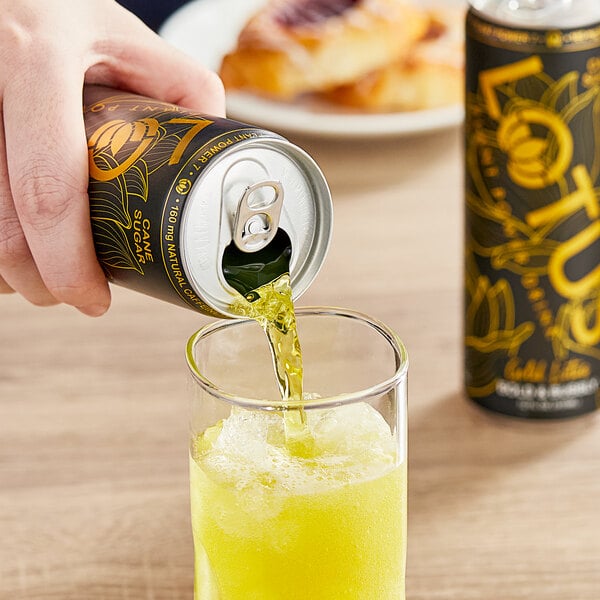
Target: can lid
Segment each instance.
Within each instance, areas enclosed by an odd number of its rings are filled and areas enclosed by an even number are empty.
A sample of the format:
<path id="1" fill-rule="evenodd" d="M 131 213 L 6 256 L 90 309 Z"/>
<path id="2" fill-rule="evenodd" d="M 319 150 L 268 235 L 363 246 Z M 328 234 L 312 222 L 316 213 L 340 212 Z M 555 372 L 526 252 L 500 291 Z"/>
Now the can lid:
<path id="1" fill-rule="evenodd" d="M 197 294 L 216 311 L 224 316 L 236 317 L 229 307 L 238 294 L 226 281 L 221 267 L 224 251 L 237 237 L 239 242 L 245 234 L 251 261 L 251 251 L 265 246 L 273 228 L 281 228 L 288 234 L 292 245 L 290 272 L 294 300 L 309 287 L 321 268 L 329 247 L 333 222 L 333 208 L 330 191 L 324 176 L 315 161 L 299 147 L 281 137 L 262 137 L 243 141 L 215 156 L 194 184 L 184 207 L 179 241 L 184 268 Z M 240 205 L 246 210 L 240 221 Z M 248 210 L 248 199 L 251 195 L 253 199 Z"/>
<path id="2" fill-rule="evenodd" d="M 499 24 L 530 29 L 545 29 L 549 28 L 566 29 L 586 26 L 600 22 L 600 2 L 596 0 L 468 0 L 472 7 L 482 15 Z"/>

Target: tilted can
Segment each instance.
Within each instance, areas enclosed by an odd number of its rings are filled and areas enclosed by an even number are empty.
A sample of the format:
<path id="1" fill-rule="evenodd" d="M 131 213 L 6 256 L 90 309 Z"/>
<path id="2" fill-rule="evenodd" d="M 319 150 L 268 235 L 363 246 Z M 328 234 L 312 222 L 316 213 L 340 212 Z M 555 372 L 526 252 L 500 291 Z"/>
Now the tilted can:
<path id="1" fill-rule="evenodd" d="M 288 235 L 292 250 L 290 273 L 294 298 L 303 293 L 317 274 L 327 252 L 332 230 L 332 202 L 325 178 L 316 164 L 305 152 L 276 133 L 235 121 L 198 114 L 171 104 L 98 86 L 87 86 L 84 91 L 84 116 L 89 152 L 89 191 L 92 228 L 97 255 L 110 280 L 125 287 L 214 316 L 232 316 L 230 305 L 236 293 L 223 276 L 222 262 L 225 249 L 234 244 L 249 256 L 268 245 L 281 229 Z"/>
<path id="2" fill-rule="evenodd" d="M 468 396 L 487 409 L 524 418 L 565 418 L 589 412 L 598 407 L 600 378 L 600 3 L 596 0 L 472 0 L 466 21 L 466 111 L 465 140 L 466 182 L 465 271 L 465 383 Z"/>

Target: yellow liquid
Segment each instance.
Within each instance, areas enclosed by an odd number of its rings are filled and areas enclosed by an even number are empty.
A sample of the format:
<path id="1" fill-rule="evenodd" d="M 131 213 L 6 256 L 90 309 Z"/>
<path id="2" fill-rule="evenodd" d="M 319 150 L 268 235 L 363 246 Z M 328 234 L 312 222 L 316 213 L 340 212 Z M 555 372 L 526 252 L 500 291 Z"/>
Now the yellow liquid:
<path id="1" fill-rule="evenodd" d="M 313 451 L 313 442 L 305 424 L 306 416 L 303 407 L 303 370 L 301 349 L 297 331 L 290 278 L 287 273 L 255 290 L 245 297 L 241 297 L 231 306 L 232 310 L 241 316 L 252 318 L 260 324 L 266 334 L 281 395 L 282 405 L 286 410 L 284 414 L 287 441 L 290 450 L 300 455 L 309 456 Z"/>
<path id="2" fill-rule="evenodd" d="M 288 452 L 282 416 L 274 413 L 238 411 L 197 438 L 192 450 L 191 471 L 192 520 L 196 559 L 195 599 L 200 600 L 404 600 L 404 567 L 406 528 L 406 467 L 396 464 L 395 442 L 388 426 L 380 415 L 368 405 L 362 404 L 308 412 L 306 424 L 314 442 L 314 455 L 308 458 Z"/>
<path id="3" fill-rule="evenodd" d="M 270 412 L 233 408 L 230 416 L 198 436 L 192 446 L 190 465 L 192 519 L 195 549 L 195 600 L 404 600 L 404 583 L 406 524 L 406 466 L 398 464 L 397 443 L 383 417 L 365 402 L 341 407 L 307 411 L 303 410 L 302 363 L 289 278 L 287 274 L 253 291 L 245 299 L 241 296 L 233 308 L 240 315 L 256 319 L 267 333 L 281 395 L 281 412 Z"/>
<path id="4" fill-rule="evenodd" d="M 293 303 L 290 277 L 287 273 L 248 294 L 245 298 L 241 296 L 232 304 L 231 308 L 236 314 L 256 320 L 265 331 L 274 361 L 275 371 L 283 403 L 300 403 L 302 399 L 302 378 L 303 374 L 301 350 L 296 327 L 296 321 Z"/>

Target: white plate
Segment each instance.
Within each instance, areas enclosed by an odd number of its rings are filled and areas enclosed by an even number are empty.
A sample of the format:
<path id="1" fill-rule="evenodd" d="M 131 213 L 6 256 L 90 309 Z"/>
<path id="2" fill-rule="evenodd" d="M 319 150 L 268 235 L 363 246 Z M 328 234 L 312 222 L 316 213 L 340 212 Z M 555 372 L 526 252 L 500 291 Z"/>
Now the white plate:
<path id="1" fill-rule="evenodd" d="M 346 111 L 334 105 L 312 101 L 286 103 L 267 100 L 251 94 L 227 92 L 227 113 L 230 118 L 252 123 L 271 129 L 329 137 L 376 137 L 409 135 L 454 127 L 462 123 L 464 112 L 462 106 L 457 105 L 422 111 L 369 114 Z M 223 56 L 235 45 L 239 32 L 253 12 L 265 4 L 266 0 L 194 0 L 178 10 L 164 23 L 159 32 L 161 36 L 175 46 L 214 70 L 218 70 Z"/>

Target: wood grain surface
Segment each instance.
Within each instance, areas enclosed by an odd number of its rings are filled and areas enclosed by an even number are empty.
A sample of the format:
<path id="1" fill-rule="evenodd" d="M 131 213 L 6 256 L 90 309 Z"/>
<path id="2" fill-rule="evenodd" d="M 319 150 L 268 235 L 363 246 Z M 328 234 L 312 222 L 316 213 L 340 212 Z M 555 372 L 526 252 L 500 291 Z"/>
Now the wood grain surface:
<path id="1" fill-rule="evenodd" d="M 336 210 L 333 246 L 320 276 L 297 304 L 329 304 L 361 310 L 388 322 L 403 338 L 410 352 L 409 401 L 409 545 L 407 596 L 410 600 L 599 600 L 600 588 L 600 414 L 554 423 L 521 422 L 482 411 L 463 398 L 461 387 L 462 172 L 460 130 L 382 141 L 318 141 L 292 137 L 317 159 L 331 185 Z M 188 509 L 186 372 L 183 350 L 186 338 L 209 319 L 200 315 L 115 287 L 113 305 L 107 316 L 90 320 L 69 307 L 35 308 L 16 296 L 0 297 L 0 592 L 1 600 L 176 600 L 192 598 L 192 544 Z"/>

